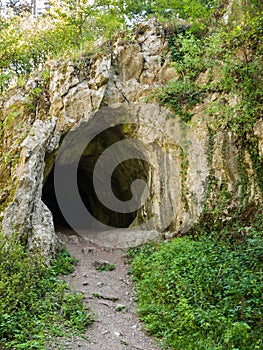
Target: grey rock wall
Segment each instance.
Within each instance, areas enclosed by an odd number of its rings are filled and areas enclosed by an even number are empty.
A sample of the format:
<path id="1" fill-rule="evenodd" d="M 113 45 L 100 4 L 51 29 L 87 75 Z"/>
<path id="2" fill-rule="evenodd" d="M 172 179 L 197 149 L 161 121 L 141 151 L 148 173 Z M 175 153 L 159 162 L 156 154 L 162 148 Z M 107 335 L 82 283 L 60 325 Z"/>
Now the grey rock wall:
<path id="1" fill-rule="evenodd" d="M 83 57 L 81 63 L 49 61 L 46 67 L 50 72 L 50 79 L 44 96 L 39 100 L 35 114 L 28 114 L 21 108 L 26 136 L 20 143 L 18 136 L 20 132 L 16 123 L 4 132 L 1 153 L 6 154 L 10 147 L 15 147 L 19 156 L 2 179 L 1 189 L 2 203 L 2 227 L 7 234 L 15 230 L 21 235 L 25 235 L 30 248 L 40 250 L 46 255 L 53 254 L 56 244 L 56 236 L 51 213 L 41 199 L 43 185 L 54 165 L 57 154 L 60 154 L 60 166 L 69 166 L 78 160 L 79 150 L 78 138 L 72 141 L 66 151 L 61 152 L 62 142 L 71 133 L 76 133 L 84 127 L 98 135 L 101 125 L 106 121 L 110 127 L 121 125 L 118 141 L 132 139 L 139 140 L 139 152 L 149 164 L 142 172 L 148 188 L 148 199 L 141 205 L 129 226 L 149 230 L 154 229 L 165 232 L 166 237 L 187 232 L 200 216 L 206 203 L 209 178 L 212 173 L 217 182 L 214 191 L 219 191 L 221 182 L 227 180 L 229 191 L 238 196 L 237 188 L 241 177 L 237 159 L 239 151 L 235 143 L 234 135 L 216 131 L 212 147 L 209 138 L 211 132 L 204 102 L 195 107 L 191 125 L 186 124 L 177 116 L 153 102 L 147 103 L 147 99 L 156 89 L 169 80 L 176 78 L 176 72 L 169 65 L 169 50 L 162 26 L 154 20 L 139 24 L 131 41 L 120 33 L 113 39 L 110 48 L 104 47 L 103 51 L 91 57 Z M 26 85 L 25 91 L 13 90 L 2 103 L 2 121 L 10 115 L 10 106 L 19 106 L 25 99 L 32 86 L 37 86 L 38 81 L 34 79 Z M 125 189 L 130 186 L 130 177 L 135 164 L 123 166 L 116 176 L 119 186 Z M 100 149 L 101 138 L 95 145 L 95 150 L 86 156 L 100 156 L 105 149 L 105 145 Z M 253 179 L 251 183 L 251 201 L 257 200 L 258 189 Z M 256 133 L 261 136 L 262 124 L 258 123 Z M 223 143 L 228 157 L 222 154 Z M 120 147 L 115 154 L 122 154 Z M 210 201 L 217 195 L 212 193 Z M 259 150 L 262 154 L 262 141 Z M 141 197 L 137 201 L 143 201 Z"/>

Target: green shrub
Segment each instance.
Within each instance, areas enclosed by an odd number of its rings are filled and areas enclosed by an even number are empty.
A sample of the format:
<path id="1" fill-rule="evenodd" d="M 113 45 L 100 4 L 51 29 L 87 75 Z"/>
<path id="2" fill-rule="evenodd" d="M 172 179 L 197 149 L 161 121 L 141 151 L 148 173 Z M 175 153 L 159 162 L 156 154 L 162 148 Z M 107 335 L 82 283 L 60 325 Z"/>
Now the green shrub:
<path id="1" fill-rule="evenodd" d="M 262 336 L 263 327 L 262 322 L 263 307 L 262 302 L 262 280 L 263 246 L 262 233 L 255 230 L 243 229 L 242 239 L 234 243 L 226 237 L 222 238 L 202 236 L 197 240 L 189 238 L 180 238 L 154 246 L 146 246 L 133 258 L 132 269 L 138 288 L 139 317 L 145 322 L 148 331 L 164 341 L 164 343 L 174 349 L 212 349 L 259 349 L 263 347 Z"/>
<path id="2" fill-rule="evenodd" d="M 73 268 L 74 260 L 65 250 L 61 250 L 52 262 L 50 266 L 45 265 L 44 260 L 35 255 L 31 254 L 13 237 L 5 238 L 0 235 L 0 349 L 45 349 L 45 342 L 49 337 L 62 335 L 66 328 L 72 328 L 76 330 L 83 331 L 91 321 L 91 317 L 87 312 L 83 300 L 83 296 L 70 292 L 66 283 L 57 279 L 57 275 L 72 272 Z"/>
<path id="3" fill-rule="evenodd" d="M 77 263 L 78 260 L 71 256 L 68 251 L 64 248 L 62 248 L 57 251 L 56 259 L 55 259 L 51 261 L 51 265 L 54 272 L 58 275 L 65 275 L 73 272 L 74 270 L 74 264 Z"/>
<path id="4" fill-rule="evenodd" d="M 190 109 L 201 101 L 207 94 L 207 89 L 200 86 L 187 78 L 180 78 L 180 79 L 173 81 L 168 82 L 165 86 L 161 88 L 155 93 L 155 97 L 161 105 L 166 105 L 170 106 L 175 113 L 180 116 L 183 121 L 187 122 L 191 120 L 192 116 L 189 112 Z"/>
<path id="5" fill-rule="evenodd" d="M 237 21 L 232 21 L 228 24 L 212 27 L 208 30 L 203 32 L 201 36 L 193 33 L 191 25 L 177 23 L 172 30 L 168 30 L 166 34 L 170 49 L 171 64 L 179 75 L 175 82 L 169 82 L 158 90 L 156 96 L 158 102 L 169 107 L 186 122 L 192 119 L 189 111 L 197 104 L 203 102 L 205 97 L 214 92 L 220 93 L 221 97 L 206 102 L 207 111 L 209 112 L 210 122 L 218 127 L 223 127 L 232 131 L 242 140 L 246 140 L 246 146 L 251 154 L 249 135 L 253 130 L 254 124 L 262 117 L 262 107 L 263 95 L 261 87 L 263 78 L 262 61 L 262 29 L 263 17 L 262 6 L 255 2 L 253 12 L 251 7 L 244 5 Z"/>

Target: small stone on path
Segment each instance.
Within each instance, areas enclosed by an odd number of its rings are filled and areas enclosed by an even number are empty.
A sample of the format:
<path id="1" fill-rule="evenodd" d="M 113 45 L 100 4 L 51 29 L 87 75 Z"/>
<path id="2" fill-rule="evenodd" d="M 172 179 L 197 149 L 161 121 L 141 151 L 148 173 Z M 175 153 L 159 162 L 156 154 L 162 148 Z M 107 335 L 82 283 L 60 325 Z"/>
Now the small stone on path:
<path id="1" fill-rule="evenodd" d="M 90 254 L 90 253 L 94 254 L 96 252 L 96 248 L 95 247 L 91 247 L 87 246 L 89 247 L 84 247 L 82 250 L 84 254 Z"/>
<path id="2" fill-rule="evenodd" d="M 114 332 L 114 334 L 116 337 L 120 337 L 122 334 L 119 332 Z"/>

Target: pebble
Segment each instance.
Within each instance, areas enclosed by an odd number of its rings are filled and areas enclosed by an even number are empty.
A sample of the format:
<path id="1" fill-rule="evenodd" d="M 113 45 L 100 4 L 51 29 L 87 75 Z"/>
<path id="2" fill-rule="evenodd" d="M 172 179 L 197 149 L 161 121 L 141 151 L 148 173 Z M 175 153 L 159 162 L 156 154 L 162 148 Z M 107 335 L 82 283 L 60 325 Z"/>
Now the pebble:
<path id="1" fill-rule="evenodd" d="M 113 251 L 113 248 L 109 247 L 102 247 L 101 249 L 102 251 L 111 252 Z"/>
<path id="2" fill-rule="evenodd" d="M 87 246 L 89 247 L 84 247 L 82 250 L 85 255 L 86 253 L 86 255 L 90 253 L 94 254 L 96 252 L 96 248 L 95 247 L 91 247 Z"/>
<path id="3" fill-rule="evenodd" d="M 114 334 L 116 337 L 120 337 L 121 335 L 121 333 L 119 332 L 114 332 Z"/>
<path id="4" fill-rule="evenodd" d="M 80 240 L 79 239 L 76 235 L 70 235 L 68 238 L 68 242 L 71 243 L 75 244 L 79 244 Z"/>

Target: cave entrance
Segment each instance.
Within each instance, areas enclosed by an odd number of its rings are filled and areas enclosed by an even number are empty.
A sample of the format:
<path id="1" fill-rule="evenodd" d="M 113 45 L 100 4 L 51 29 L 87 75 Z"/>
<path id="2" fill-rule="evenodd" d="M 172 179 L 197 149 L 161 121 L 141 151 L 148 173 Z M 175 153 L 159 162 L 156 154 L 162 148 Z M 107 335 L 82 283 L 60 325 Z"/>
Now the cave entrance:
<path id="1" fill-rule="evenodd" d="M 105 150 L 123 140 L 127 139 L 131 136 L 124 124 L 111 127 L 94 137 L 84 150 L 78 163 L 77 176 L 77 185 L 80 196 L 85 207 L 93 217 L 102 224 L 116 228 L 128 228 L 133 222 L 138 214 L 138 210 L 123 213 L 113 211 L 101 203 L 96 193 L 93 182 L 93 174 L 95 165 Z M 124 202 L 128 201 L 132 198 L 131 185 L 134 180 L 141 179 L 148 184 L 149 163 L 139 157 L 132 159 L 128 159 L 120 163 L 114 170 L 111 177 L 111 188 L 116 198 Z M 67 221 L 61 211 L 56 197 L 56 193 L 54 183 L 54 165 L 45 180 L 42 195 L 42 199 L 52 213 L 54 222 L 56 228 L 69 226 Z M 68 186 L 63 189 L 63 202 L 74 210 L 74 205 L 71 201 L 71 190 Z M 70 153 L 67 157 L 67 162 L 55 165 L 61 168 L 62 172 L 70 171 L 74 160 L 70 161 Z M 80 228 L 89 230 L 94 228 L 92 220 L 86 226 Z M 111 157 L 119 158 L 119 152 L 117 151 Z M 74 158 L 74 151 L 71 156 Z M 138 148 L 135 153 L 138 154 Z"/>

